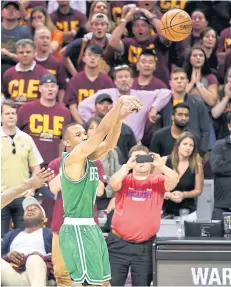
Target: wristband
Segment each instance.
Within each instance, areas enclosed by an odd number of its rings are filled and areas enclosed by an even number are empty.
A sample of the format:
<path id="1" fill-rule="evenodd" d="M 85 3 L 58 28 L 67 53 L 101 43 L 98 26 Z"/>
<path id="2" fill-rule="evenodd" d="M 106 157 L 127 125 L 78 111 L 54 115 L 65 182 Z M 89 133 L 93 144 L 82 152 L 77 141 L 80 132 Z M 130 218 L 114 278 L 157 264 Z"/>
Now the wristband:
<path id="1" fill-rule="evenodd" d="M 204 88 L 204 84 L 203 83 L 200 83 L 196 84 L 196 86 L 199 90 L 199 88 Z"/>

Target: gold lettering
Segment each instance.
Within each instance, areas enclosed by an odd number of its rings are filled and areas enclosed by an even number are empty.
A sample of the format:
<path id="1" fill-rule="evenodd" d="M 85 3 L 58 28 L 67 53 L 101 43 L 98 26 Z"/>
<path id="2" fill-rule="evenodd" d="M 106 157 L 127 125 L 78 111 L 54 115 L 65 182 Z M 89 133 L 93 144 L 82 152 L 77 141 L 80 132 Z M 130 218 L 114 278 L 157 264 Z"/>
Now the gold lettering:
<path id="1" fill-rule="evenodd" d="M 93 95 L 95 92 L 95 90 L 91 89 L 90 90 L 84 89 L 80 89 L 79 88 L 77 97 L 78 99 L 78 103 L 79 103 L 85 99 L 86 98 Z"/>
<path id="2" fill-rule="evenodd" d="M 27 93 L 26 93 L 28 98 L 37 98 L 38 96 L 39 80 L 29 80 L 27 91 Z"/>
<path id="3" fill-rule="evenodd" d="M 224 47 L 226 52 L 228 49 L 229 48 L 231 48 L 228 46 L 231 46 L 231 38 L 226 38 L 224 42 Z"/>
<path id="4" fill-rule="evenodd" d="M 121 18 L 122 8 L 120 7 L 113 7 L 112 10 L 112 14 L 113 18 L 117 25 L 120 23 Z"/>
<path id="5" fill-rule="evenodd" d="M 53 124 L 54 130 L 53 134 L 56 136 L 60 136 L 61 135 L 61 131 L 63 127 L 64 119 L 64 117 L 58 116 L 54 116 Z"/>
<path id="6" fill-rule="evenodd" d="M 57 73 L 57 71 L 55 70 L 48 69 L 48 70 L 52 75 L 56 75 Z"/>
<path id="7" fill-rule="evenodd" d="M 19 85 L 19 81 L 17 80 L 13 80 L 9 82 L 8 87 L 8 91 L 11 96 L 12 98 L 13 96 L 13 98 L 18 96 L 18 89 L 17 89 Z"/>
<path id="8" fill-rule="evenodd" d="M 30 124 L 29 126 L 31 133 L 35 133 L 40 134 L 42 131 L 43 133 L 43 124 L 42 126 L 43 120 L 43 116 L 40 114 L 32 114 L 30 117 Z"/>
<path id="9" fill-rule="evenodd" d="M 71 21 L 70 24 L 70 31 L 75 30 L 73 31 L 77 31 L 79 26 L 79 21 L 77 20 L 75 21 Z"/>
<path id="10" fill-rule="evenodd" d="M 51 129 L 50 122 L 50 115 L 46 114 L 45 115 L 37 114 L 32 114 L 30 117 L 30 129 L 31 133 L 39 134 L 43 133 L 47 133 L 51 134 L 55 136 L 60 136 L 62 128 L 63 128 L 64 118 L 63 116 L 56 116 L 52 117 L 53 123 L 52 127 Z"/>
<path id="11" fill-rule="evenodd" d="M 136 64 L 138 60 L 138 58 L 142 51 L 142 48 L 141 47 L 137 47 L 132 45 L 130 45 L 128 53 L 128 59 L 131 64 Z"/>

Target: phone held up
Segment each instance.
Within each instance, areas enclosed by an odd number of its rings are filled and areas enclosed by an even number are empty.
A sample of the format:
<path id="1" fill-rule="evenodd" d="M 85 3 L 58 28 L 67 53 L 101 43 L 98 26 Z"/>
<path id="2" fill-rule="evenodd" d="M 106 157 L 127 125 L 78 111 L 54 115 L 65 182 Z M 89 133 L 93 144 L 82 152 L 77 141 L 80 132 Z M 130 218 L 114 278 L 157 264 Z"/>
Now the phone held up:
<path id="1" fill-rule="evenodd" d="M 136 162 L 138 163 L 153 162 L 154 156 L 153 154 L 149 154 L 145 155 L 137 155 L 136 158 Z"/>

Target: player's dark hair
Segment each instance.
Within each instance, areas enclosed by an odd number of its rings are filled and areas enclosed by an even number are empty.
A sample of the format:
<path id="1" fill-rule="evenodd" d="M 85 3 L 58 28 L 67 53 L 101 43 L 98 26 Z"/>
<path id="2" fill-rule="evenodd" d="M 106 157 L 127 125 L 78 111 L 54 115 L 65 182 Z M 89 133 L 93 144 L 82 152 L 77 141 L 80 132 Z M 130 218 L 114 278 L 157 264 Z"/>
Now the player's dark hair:
<path id="1" fill-rule="evenodd" d="M 76 125 L 79 125 L 75 122 L 73 122 L 67 125 L 62 129 L 61 138 L 61 139 L 65 139 L 65 137 L 69 127 Z"/>
<path id="2" fill-rule="evenodd" d="M 149 154 L 149 150 L 146 146 L 140 145 L 139 144 L 134 146 L 130 149 L 129 154 L 129 159 L 135 151 L 136 152 L 142 151 L 148 154 Z"/>
<path id="3" fill-rule="evenodd" d="M 175 115 L 177 109 L 179 108 L 183 108 L 188 109 L 189 113 L 190 111 L 190 107 L 185 103 L 180 103 L 174 106 L 172 111 L 172 115 Z"/>

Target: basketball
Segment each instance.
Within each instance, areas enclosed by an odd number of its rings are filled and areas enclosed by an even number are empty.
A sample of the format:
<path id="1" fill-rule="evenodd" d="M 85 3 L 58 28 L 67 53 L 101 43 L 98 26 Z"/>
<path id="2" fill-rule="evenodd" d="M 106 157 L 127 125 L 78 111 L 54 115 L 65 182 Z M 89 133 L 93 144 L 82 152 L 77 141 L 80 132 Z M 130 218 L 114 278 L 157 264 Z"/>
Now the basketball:
<path id="1" fill-rule="evenodd" d="M 183 40 L 187 38 L 190 34 L 192 30 L 192 20 L 188 13 L 180 9 L 172 9 L 167 12 L 162 16 L 161 20 L 161 24 L 160 28 L 163 36 L 169 40 L 171 41 L 178 42 Z"/>

